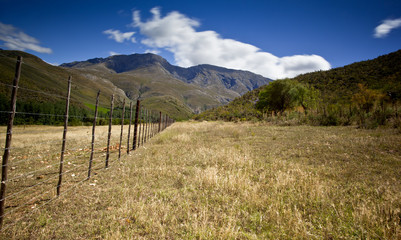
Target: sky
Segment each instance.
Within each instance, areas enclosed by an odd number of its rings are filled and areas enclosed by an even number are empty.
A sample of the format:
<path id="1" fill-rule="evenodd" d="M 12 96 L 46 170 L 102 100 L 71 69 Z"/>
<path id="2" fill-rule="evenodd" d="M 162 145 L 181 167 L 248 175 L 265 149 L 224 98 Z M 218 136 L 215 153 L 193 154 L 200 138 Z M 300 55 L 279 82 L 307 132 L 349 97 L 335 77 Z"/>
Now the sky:
<path id="1" fill-rule="evenodd" d="M 210 64 L 235 69 L 248 70 L 272 79 L 291 77 L 304 73 L 340 67 L 356 62 L 371 59 L 401 49 L 401 0 L 395 0 L 267 0 L 205 0 L 199 1 L 157 0 L 116 0 L 110 1 L 88 0 L 0 0 L 0 48 L 20 50 L 33 54 L 53 65 L 99 57 L 106 57 L 117 54 L 154 53 L 164 57 L 172 64 L 187 67 L 203 64 Z"/>

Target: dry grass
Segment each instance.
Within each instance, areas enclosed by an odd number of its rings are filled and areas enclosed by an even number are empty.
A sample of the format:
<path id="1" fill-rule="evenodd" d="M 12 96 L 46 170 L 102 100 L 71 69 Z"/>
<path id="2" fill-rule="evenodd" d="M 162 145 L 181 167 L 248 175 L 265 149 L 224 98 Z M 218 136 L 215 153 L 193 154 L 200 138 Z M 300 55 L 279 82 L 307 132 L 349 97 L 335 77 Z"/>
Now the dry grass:
<path id="1" fill-rule="evenodd" d="M 360 130 L 349 127 L 311 127 L 307 126 L 283 127 L 246 123 L 205 122 L 201 123 L 187 122 L 175 124 L 151 140 L 147 144 L 118 163 L 114 154 L 109 170 L 101 170 L 88 181 L 84 181 L 60 198 L 44 206 L 29 216 L 13 224 L 1 234 L 0 238 L 25 239 L 230 239 L 401 239 L 401 134 L 390 129 Z M 76 142 L 88 145 L 88 128 L 76 127 Z M 37 139 L 35 134 L 31 135 L 31 144 L 44 139 L 51 139 L 52 130 Z M 20 132 L 22 142 L 30 132 L 26 129 Z M 86 157 L 75 154 L 76 161 L 87 161 Z M 60 132 L 55 139 L 62 137 Z"/>

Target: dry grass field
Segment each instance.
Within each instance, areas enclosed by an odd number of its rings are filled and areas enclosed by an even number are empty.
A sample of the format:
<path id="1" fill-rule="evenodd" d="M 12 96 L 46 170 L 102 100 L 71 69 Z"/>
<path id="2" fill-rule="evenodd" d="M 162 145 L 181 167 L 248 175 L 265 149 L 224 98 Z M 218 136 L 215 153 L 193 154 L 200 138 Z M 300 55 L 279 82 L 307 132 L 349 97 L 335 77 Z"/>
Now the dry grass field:
<path id="1" fill-rule="evenodd" d="M 66 170 L 72 170 L 65 177 L 64 194 L 42 206 L 40 201 L 46 202 L 55 195 L 55 179 L 48 195 L 42 196 L 27 206 L 19 208 L 27 199 L 39 195 L 26 190 L 15 200 L 9 199 L 7 211 L 17 210 L 6 217 L 5 225 L 6 229 L 1 232 L 0 239 L 401 239 L 401 134 L 397 130 L 389 129 L 364 130 L 353 127 L 320 127 L 300 126 L 288 127 L 249 123 L 195 122 L 184 122 L 175 124 L 153 138 L 141 148 L 117 161 L 116 151 L 111 157 L 110 168 L 103 169 L 104 157 L 101 152 L 96 158 L 96 174 L 88 181 L 84 181 L 89 154 L 84 149 L 90 146 L 90 127 L 70 127 Z M 11 161 L 19 161 L 29 158 L 31 169 L 27 166 L 10 170 L 10 177 L 19 175 L 23 171 L 39 169 L 43 165 L 51 165 L 59 156 L 60 143 L 62 131 L 53 127 L 22 127 L 15 130 L 13 157 Z M 40 171 L 32 173 L 29 179 L 9 183 L 8 195 L 51 177 Z M 0 128 L 0 143 L 4 146 L 4 128 Z M 81 174 L 74 172 L 80 168 L 79 164 L 83 165 Z M 118 134 L 114 134 L 113 142 L 117 142 Z M 45 183 L 42 190 L 47 189 L 49 184 Z M 37 156 L 41 160 L 32 163 Z M 21 214 L 26 210 L 29 214 Z"/>

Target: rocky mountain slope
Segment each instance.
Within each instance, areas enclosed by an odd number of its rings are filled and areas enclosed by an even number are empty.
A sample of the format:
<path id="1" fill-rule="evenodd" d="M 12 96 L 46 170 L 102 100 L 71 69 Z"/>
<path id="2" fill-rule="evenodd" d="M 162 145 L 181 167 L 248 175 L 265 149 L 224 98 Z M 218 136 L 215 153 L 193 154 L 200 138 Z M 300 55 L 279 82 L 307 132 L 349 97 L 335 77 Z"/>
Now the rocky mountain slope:
<path id="1" fill-rule="evenodd" d="M 183 68 L 171 65 L 160 56 L 152 54 L 144 54 L 122 55 L 105 58 L 97 58 L 79 62 L 68 63 L 61 66 L 55 66 L 48 64 L 36 56 L 20 51 L 14 51 L 0 50 L 0 84 L 0 98 L 4 100 L 1 109 L 6 108 L 9 92 L 8 86 L 11 82 L 14 76 L 16 57 L 23 56 L 23 68 L 20 84 L 21 88 L 19 100 L 29 104 L 58 104 L 60 99 L 52 96 L 64 96 L 68 75 L 73 77 L 72 101 L 79 108 L 92 108 L 95 101 L 97 90 L 101 91 L 100 104 L 105 107 L 109 106 L 110 95 L 115 93 L 115 106 L 120 106 L 124 98 L 128 101 L 140 98 L 143 105 L 157 111 L 162 111 L 177 119 L 187 119 L 194 113 L 198 112 L 227 103 L 235 98 L 256 87 L 268 83 L 270 80 L 246 71 L 233 70 L 207 65 L 202 65 L 189 68 Z M 23 91 L 22 88 L 29 89 Z M 30 89 L 37 92 L 28 91 Z M 49 93 L 45 95 L 40 93 Z"/>
<path id="2" fill-rule="evenodd" d="M 172 65 L 163 58 L 157 55 L 148 53 L 147 54 L 118 55 L 105 58 L 98 58 L 90 59 L 86 61 L 67 63 L 61 65 L 62 67 L 75 69 L 90 77 L 106 78 L 127 93 L 125 94 L 132 99 L 140 97 L 146 99 L 164 96 L 171 96 L 183 102 L 193 110 L 197 112 L 213 107 L 225 104 L 249 91 L 266 84 L 270 82 L 271 80 L 247 71 L 235 70 L 209 65 L 200 65 L 188 68 L 184 68 Z"/>

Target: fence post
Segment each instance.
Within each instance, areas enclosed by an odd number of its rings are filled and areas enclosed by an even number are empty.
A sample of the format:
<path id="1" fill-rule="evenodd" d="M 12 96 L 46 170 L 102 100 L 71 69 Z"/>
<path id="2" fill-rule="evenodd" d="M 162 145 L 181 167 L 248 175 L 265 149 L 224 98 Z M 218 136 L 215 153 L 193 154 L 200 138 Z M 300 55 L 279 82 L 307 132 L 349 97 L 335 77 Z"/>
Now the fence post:
<path id="1" fill-rule="evenodd" d="M 139 121 L 138 132 L 138 136 L 137 140 L 138 138 L 137 144 L 138 149 L 140 147 L 141 139 L 142 134 L 143 134 L 141 130 L 141 119 L 143 115 L 142 113 L 142 109 L 140 109 L 139 116 Z"/>
<path id="2" fill-rule="evenodd" d="M 66 137 L 68 124 L 69 112 L 70 95 L 71 89 L 71 81 L 72 77 L 70 76 L 69 75 L 68 82 L 67 98 L 66 102 L 65 115 L 64 127 L 63 136 L 62 148 L 61 152 L 59 168 L 59 178 L 57 186 L 57 196 L 61 195 L 60 194 L 60 190 L 62 181 L 63 171 L 63 166 L 64 156 L 66 141 Z"/>
<path id="3" fill-rule="evenodd" d="M 119 153 L 118 160 L 120 160 L 121 154 L 121 147 L 122 143 L 123 129 L 124 123 L 125 107 L 125 98 L 123 101 L 123 107 L 121 123 L 121 129 L 120 138 Z"/>
<path id="4" fill-rule="evenodd" d="M 94 123 L 93 121 L 92 134 L 91 151 L 91 153 L 89 162 L 88 175 L 87 179 L 90 179 L 92 163 L 93 159 L 94 151 L 95 131 L 96 124 L 97 122 L 98 106 L 100 91 L 100 89 L 97 94 L 96 101 L 95 110 Z"/>
<path id="5" fill-rule="evenodd" d="M 127 145 L 127 154 L 131 153 L 130 152 L 130 133 L 131 129 L 132 117 L 132 101 L 130 101 L 130 112 L 129 119 L 130 117 L 129 124 L 128 132 Z"/>
<path id="6" fill-rule="evenodd" d="M 149 120 L 148 111 L 149 110 L 145 109 L 145 115 L 146 121 L 145 121 L 146 123 L 144 135 L 145 135 L 144 142 L 145 143 L 147 142 L 148 134 L 148 124 Z"/>
<path id="7" fill-rule="evenodd" d="M 17 93 L 21 70 L 22 58 L 21 56 L 18 56 L 16 65 L 15 76 L 13 82 L 13 87 L 12 91 L 10 109 L 10 113 L 7 128 L 5 147 L 5 149 L 2 161 L 2 176 L 1 180 L 0 201 L 0 231 L 3 224 L 4 213 L 5 207 L 5 199 L 6 187 L 7 175 L 8 161 L 9 157 L 12 138 L 12 133 L 13 123 L 15 115 L 16 109 Z"/>
<path id="8" fill-rule="evenodd" d="M 148 110 L 147 113 L 148 118 L 147 133 L 147 142 L 150 138 L 150 134 L 151 122 L 151 117 L 150 110 Z"/>
<path id="9" fill-rule="evenodd" d="M 158 132 L 162 131 L 161 130 L 162 115 L 161 111 L 160 110 L 159 115 L 159 119 Z"/>
<path id="10" fill-rule="evenodd" d="M 142 125 L 142 132 L 141 141 L 141 145 L 145 144 L 144 143 L 145 129 L 145 124 L 146 120 L 145 122 L 146 117 L 145 113 L 145 109 L 143 109 L 142 114 L 143 121 L 141 122 L 143 122 Z"/>
<path id="11" fill-rule="evenodd" d="M 105 168 L 108 168 L 108 164 L 110 153 L 110 140 L 111 136 L 112 122 L 112 118 L 114 103 L 114 94 L 112 94 L 111 99 L 111 107 L 109 119 L 108 137 L 107 146 L 107 151 L 106 155 Z"/>
<path id="12" fill-rule="evenodd" d="M 148 141 L 151 137 L 152 127 L 152 112 L 150 109 L 148 113 L 149 117 L 149 121 L 148 134 Z"/>
<path id="13" fill-rule="evenodd" d="M 133 150 L 137 149 L 136 148 L 137 139 L 138 127 L 138 114 L 140 106 L 140 100 L 137 100 L 136 107 L 135 115 L 134 128 L 133 145 Z"/>

